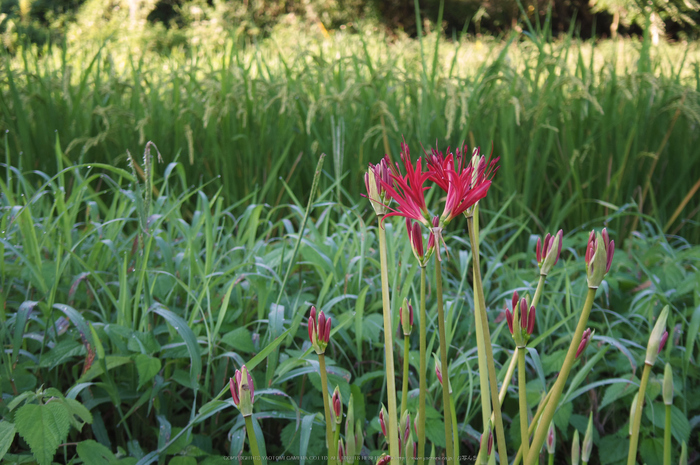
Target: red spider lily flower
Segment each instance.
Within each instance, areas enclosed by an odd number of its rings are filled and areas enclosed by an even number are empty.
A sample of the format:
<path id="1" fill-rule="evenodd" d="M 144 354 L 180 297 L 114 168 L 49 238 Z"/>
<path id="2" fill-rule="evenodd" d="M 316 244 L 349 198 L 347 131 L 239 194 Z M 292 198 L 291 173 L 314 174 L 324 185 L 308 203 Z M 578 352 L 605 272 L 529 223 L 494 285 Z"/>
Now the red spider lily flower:
<path id="1" fill-rule="evenodd" d="M 428 165 L 433 174 L 429 178 L 447 193 L 444 210 L 441 216 L 441 222 L 446 225 L 453 219 L 464 212 L 485 197 L 491 184 L 491 180 L 498 169 L 496 165 L 498 158 L 487 162 L 483 156 L 479 156 L 480 152 L 478 148 L 474 150 L 473 162 L 462 166 L 462 159 L 466 149 L 466 145 L 462 151 L 457 150 L 457 158 L 448 150 L 447 156 L 443 156 L 441 152 L 433 150 L 432 156 L 428 156 Z"/>
<path id="2" fill-rule="evenodd" d="M 423 172 L 421 157 L 419 157 L 414 167 L 411 161 L 409 148 L 404 141 L 401 145 L 401 157 L 407 174 L 402 177 L 398 169 L 398 163 L 396 164 L 397 168 L 395 173 L 391 173 L 391 177 L 394 182 L 394 186 L 380 178 L 380 183 L 390 197 L 398 203 L 398 209 L 386 214 L 384 218 L 392 216 L 401 216 L 415 220 L 420 222 L 427 227 L 430 227 L 429 215 L 425 200 L 424 191 L 430 188 L 423 185 L 433 173 L 430 171 Z"/>
<path id="3" fill-rule="evenodd" d="M 317 318 L 316 307 L 312 305 L 308 322 L 308 328 L 309 338 L 313 347 L 317 354 L 324 354 L 330 338 L 330 333 L 332 322 L 330 317 L 327 318 L 322 310 Z"/>
<path id="4" fill-rule="evenodd" d="M 541 239 L 538 237 L 536 248 L 536 259 L 542 275 L 546 276 L 554 265 L 557 263 L 560 255 L 563 242 L 563 230 L 560 229 L 555 236 L 551 236 L 548 232 L 545 237 L 543 246 Z"/>
<path id="5" fill-rule="evenodd" d="M 518 347 L 524 347 L 534 330 L 534 326 L 536 319 L 536 310 L 534 306 L 528 307 L 528 301 L 523 297 L 518 303 L 518 294 L 515 290 L 512 300 L 512 312 L 506 307 L 505 314 L 509 329 Z M 520 328 L 517 327 L 519 323 Z"/>

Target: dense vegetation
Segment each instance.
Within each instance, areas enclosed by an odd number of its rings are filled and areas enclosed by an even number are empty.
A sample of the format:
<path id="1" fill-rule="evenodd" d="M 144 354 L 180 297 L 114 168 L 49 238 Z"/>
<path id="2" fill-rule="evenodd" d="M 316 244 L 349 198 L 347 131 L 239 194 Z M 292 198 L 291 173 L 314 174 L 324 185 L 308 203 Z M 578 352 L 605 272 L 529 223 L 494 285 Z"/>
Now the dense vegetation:
<path id="1" fill-rule="evenodd" d="M 275 27 L 259 42 L 242 30 L 229 34 L 210 24 L 179 47 L 157 47 L 152 39 L 171 36 L 147 30 L 135 38 L 93 29 L 95 41 L 79 42 L 69 35 L 64 45 L 18 45 L 0 64 L 0 129 L 5 129 L 0 154 L 0 300 L 0 458 L 3 463 L 132 463 L 216 464 L 226 456 L 249 455 L 243 419 L 230 400 L 228 378 L 245 363 L 256 385 L 255 426 L 264 455 L 325 455 L 321 383 L 306 327 L 311 304 L 335 321 L 327 356 L 330 385 L 339 387 L 345 404 L 353 393 L 355 418 L 363 425 L 365 452 L 377 456 L 385 446 L 377 416 L 386 395 L 377 221 L 362 195 L 365 168 L 389 152 L 396 160 L 403 137 L 416 157 L 436 143 L 442 149 L 466 142 L 502 158 L 493 186 L 481 206 L 481 251 L 486 305 L 498 374 L 503 378 L 513 345 L 501 308 L 514 292 L 533 295 L 538 279 L 534 248 L 537 235 L 564 228 L 562 259 L 548 277 L 528 358 L 528 404 L 533 410 L 560 367 L 586 293 L 585 253 L 589 230 L 606 226 L 618 245 L 613 265 L 595 300 L 589 324 L 596 336 L 571 379 L 556 417 L 558 460 L 568 460 L 574 429 L 584 436 L 589 412 L 595 420 L 593 463 L 622 464 L 627 456 L 630 405 L 640 379 L 647 338 L 661 307 L 670 305 L 670 336 L 659 358 L 672 365 L 675 385 L 671 428 L 674 444 L 689 443 L 690 463 L 698 460 L 700 411 L 697 335 L 700 329 L 700 197 L 700 68 L 697 44 L 653 46 L 650 36 L 599 43 L 553 37 L 535 25 L 504 40 L 431 34 L 414 41 L 366 28 L 359 34 Z M 456 220 L 446 237 L 450 260 L 443 261 L 451 376 L 463 453 L 477 453 L 481 425 L 470 245 L 464 224 Z M 399 308 L 405 297 L 419 301 L 418 273 L 401 220 L 386 220 L 393 329 L 399 332 Z M 652 372 L 642 424 L 639 456 L 649 465 L 662 463 L 664 422 L 660 371 Z M 427 432 L 429 442 L 443 447 L 441 388 L 430 361 Z M 427 330 L 429 353 L 438 351 L 435 277 L 429 273 Z M 512 385 L 503 406 L 511 444 L 520 444 L 517 388 Z M 415 333 L 410 346 L 409 409 L 417 403 L 418 342 Z M 322 153 L 328 154 L 319 173 L 315 170 Z M 433 188 L 430 202 L 442 196 Z"/>

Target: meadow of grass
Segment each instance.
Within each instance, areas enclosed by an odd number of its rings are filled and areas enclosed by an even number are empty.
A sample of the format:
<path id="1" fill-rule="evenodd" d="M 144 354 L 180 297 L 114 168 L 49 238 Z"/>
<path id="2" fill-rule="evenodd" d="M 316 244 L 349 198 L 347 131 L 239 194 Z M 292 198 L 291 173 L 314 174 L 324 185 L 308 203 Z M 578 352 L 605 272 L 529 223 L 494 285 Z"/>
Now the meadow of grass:
<path id="1" fill-rule="evenodd" d="M 564 227 L 562 259 L 550 274 L 537 314 L 537 333 L 528 353 L 528 405 L 534 409 L 560 366 L 587 289 L 583 256 L 590 229 L 607 226 L 619 250 L 595 301 L 589 324 L 597 333 L 565 391 L 557 416 L 557 459 L 568 461 L 572 431 L 584 433 L 589 411 L 595 418 L 593 463 L 624 464 L 628 446 L 629 409 L 640 377 L 648 334 L 661 307 L 669 304 L 671 336 L 659 358 L 672 364 L 676 387 L 671 428 L 675 446 L 686 440 L 692 451 L 700 448 L 697 345 L 700 317 L 698 208 L 700 83 L 697 46 L 665 45 L 658 50 L 631 40 L 596 44 L 532 35 L 522 40 L 391 41 L 376 33 L 323 37 L 279 31 L 260 44 L 244 44 L 236 37 L 164 55 L 135 50 L 120 41 L 94 46 L 20 50 L 3 61 L 0 126 L 6 129 L 0 191 L 0 342 L 0 459 L 5 463 L 132 463 L 215 464 L 247 451 L 243 420 L 229 398 L 228 378 L 245 363 L 256 381 L 255 427 L 263 455 L 326 455 L 318 361 L 308 342 L 306 319 L 311 304 L 332 317 L 334 327 L 327 355 L 330 386 L 339 385 L 345 404 L 353 393 L 356 417 L 363 424 L 365 452 L 376 456 L 384 447 L 377 414 L 386 395 L 377 224 L 361 194 L 363 170 L 387 151 L 396 156 L 402 135 L 417 154 L 420 144 L 491 144 L 502 165 L 481 208 L 481 248 L 485 296 L 497 368 L 503 377 L 512 343 L 500 309 L 514 290 L 532 295 L 539 277 L 534 258 L 535 235 Z M 451 258 L 443 265 L 451 379 L 463 454 L 476 453 L 481 426 L 469 238 L 459 224 L 446 236 Z M 418 276 L 402 221 L 386 220 L 393 328 L 398 330 L 402 298 L 418 301 Z M 640 440 L 640 457 L 649 465 L 660 464 L 664 424 L 659 367 L 649 383 Z M 428 442 L 444 447 L 440 385 L 430 363 L 427 424 Z M 503 405 L 510 445 L 520 443 L 517 390 L 512 386 Z M 428 272 L 428 322 L 428 353 L 437 351 L 436 282 Z M 410 347 L 409 409 L 417 404 L 418 341 L 415 333 Z M 309 199 L 320 153 L 327 152 L 316 193 Z"/>
<path id="2" fill-rule="evenodd" d="M 700 184 L 700 69 L 698 44 L 663 44 L 657 48 L 638 40 L 584 42 L 567 37 L 554 40 L 541 33 L 512 36 L 505 40 L 428 36 L 422 41 L 387 36 L 369 29 L 359 34 L 280 30 L 256 44 L 225 33 L 161 55 L 124 38 L 85 43 L 77 36 L 62 47 L 22 48 L 0 64 L 0 127 L 8 131 L 16 166 L 56 173 L 51 155 L 57 132 L 67 157 L 73 163 L 101 162 L 126 167 L 126 150 L 136 153 L 151 139 L 168 159 L 184 162 L 192 180 L 222 176 L 225 202 L 234 203 L 250 194 L 254 202 L 276 205 L 292 191 L 297 196 L 309 189 L 316 160 L 321 151 L 331 152 L 335 135 L 345 143 L 336 145 L 331 172 L 347 174 L 339 201 L 352 204 L 358 196 L 366 164 L 386 152 L 397 154 L 402 136 L 417 151 L 419 146 L 476 144 L 502 158 L 504 180 L 492 194 L 496 204 L 518 193 L 507 212 L 512 216 L 525 212 L 541 231 L 563 227 L 570 230 L 613 211 L 646 212 L 662 224 L 665 232 L 679 234 L 695 242 L 700 241 L 698 188 Z M 636 222 L 622 215 L 614 227 L 627 235 Z"/>

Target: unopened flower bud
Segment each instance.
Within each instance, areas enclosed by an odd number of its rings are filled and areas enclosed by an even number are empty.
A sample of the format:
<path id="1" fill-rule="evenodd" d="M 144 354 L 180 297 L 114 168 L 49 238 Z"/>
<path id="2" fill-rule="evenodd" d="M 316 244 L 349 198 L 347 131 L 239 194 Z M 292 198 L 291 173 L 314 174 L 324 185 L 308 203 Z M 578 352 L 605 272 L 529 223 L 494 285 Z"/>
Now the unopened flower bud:
<path id="1" fill-rule="evenodd" d="M 317 318 L 316 308 L 312 305 L 310 312 L 308 323 L 308 328 L 309 338 L 314 349 L 318 355 L 324 354 L 330 338 L 330 332 L 332 323 L 331 318 L 326 318 L 325 314 L 321 311 Z"/>
<path id="2" fill-rule="evenodd" d="M 633 425 L 635 421 L 635 417 L 638 399 L 638 392 L 637 392 L 634 397 L 630 407 L 629 424 L 628 434 L 632 436 Z"/>
<path id="3" fill-rule="evenodd" d="M 614 241 L 609 241 L 609 237 L 605 227 L 601 233 L 596 233 L 593 230 L 590 235 L 585 256 L 587 275 L 588 287 L 596 289 L 600 286 L 605 276 L 609 271 L 611 266 L 615 247 Z"/>
<path id="4" fill-rule="evenodd" d="M 363 447 L 364 439 L 362 425 L 362 421 L 358 418 L 355 425 L 355 445 L 356 455 L 361 455 Z"/>
<path id="5" fill-rule="evenodd" d="M 546 447 L 549 454 L 552 455 L 555 453 L 556 445 L 556 436 L 555 427 L 553 422 L 551 422 L 548 433 L 546 439 Z"/>
<path id="6" fill-rule="evenodd" d="M 688 465 L 688 454 L 686 440 L 682 441 L 680 458 L 679 459 L 679 465 Z"/>
<path id="7" fill-rule="evenodd" d="M 401 416 L 399 423 L 399 441 L 400 447 L 407 444 L 409 440 L 411 433 L 411 427 L 410 429 L 411 421 L 410 414 L 406 409 Z"/>
<path id="8" fill-rule="evenodd" d="M 354 463 L 354 456 L 357 455 L 356 450 L 355 428 L 354 417 L 354 404 L 353 395 L 351 394 L 348 405 L 347 409 L 345 427 L 345 439 L 346 437 L 345 451 L 346 455 L 351 458 L 351 463 Z"/>
<path id="9" fill-rule="evenodd" d="M 428 250 L 424 251 L 421 225 L 417 222 L 413 223 L 410 219 L 406 218 L 406 227 L 410 244 L 414 255 L 421 267 L 425 267 L 434 250 L 434 236 L 431 231 L 429 239 Z"/>
<path id="10" fill-rule="evenodd" d="M 588 463 L 591 455 L 593 443 L 592 418 L 592 411 L 589 415 L 589 419 L 588 424 L 582 445 L 581 456 L 583 463 Z"/>
<path id="11" fill-rule="evenodd" d="M 590 343 L 595 332 L 588 328 L 583 332 L 580 343 L 575 356 L 576 360 L 580 356 Z"/>
<path id="12" fill-rule="evenodd" d="M 580 447 L 579 434 L 578 430 L 575 430 L 573 437 L 571 452 L 571 461 L 572 465 L 579 465 L 580 457 Z"/>
<path id="13" fill-rule="evenodd" d="M 648 342 L 645 364 L 653 366 L 658 356 L 659 351 L 662 347 L 662 338 L 664 343 L 668 335 L 666 328 L 666 324 L 669 311 L 669 307 L 667 304 L 662 310 L 658 318 L 652 331 Z M 664 339 L 664 333 L 666 336 Z"/>
<path id="14" fill-rule="evenodd" d="M 663 349 L 667 340 L 668 340 L 668 335 L 669 337 L 668 331 L 665 331 L 662 336 L 660 341 L 659 346 L 658 353 L 660 353 Z"/>
<path id="15" fill-rule="evenodd" d="M 342 397 L 338 386 L 336 386 L 332 395 L 331 400 L 331 417 L 337 426 L 342 423 Z M 335 432 L 335 427 L 333 429 Z"/>
<path id="16" fill-rule="evenodd" d="M 417 452 L 417 444 L 414 440 L 410 440 L 406 442 L 404 447 L 404 451 L 406 459 L 406 465 L 414 465 L 416 460 Z"/>
<path id="17" fill-rule="evenodd" d="M 409 300 L 405 297 L 400 313 L 400 318 L 404 336 L 410 336 L 414 322 L 414 313 L 413 308 Z"/>
<path id="18" fill-rule="evenodd" d="M 674 390 L 673 379 L 673 372 L 670 363 L 666 363 L 664 371 L 663 386 L 662 393 L 665 406 L 666 405 L 672 405 L 673 403 Z"/>
<path id="19" fill-rule="evenodd" d="M 486 431 L 488 431 L 488 435 L 486 432 L 482 433 L 480 440 L 480 450 L 484 450 L 487 452 L 486 457 L 487 459 L 491 455 L 492 449 L 493 438 L 492 437 L 492 424 L 490 418 L 486 427 Z"/>
<path id="20" fill-rule="evenodd" d="M 338 441 L 338 463 L 342 464 L 345 463 L 345 459 L 346 455 L 344 443 L 342 438 L 341 437 Z"/>
<path id="21" fill-rule="evenodd" d="M 234 403 L 241 413 L 242 417 L 246 417 L 252 415 L 254 398 L 254 389 L 253 380 L 245 365 L 243 365 L 240 370 L 236 370 L 234 378 L 230 378 L 229 385 L 233 400 Z"/>
<path id="22" fill-rule="evenodd" d="M 390 463 L 391 457 L 388 455 L 384 454 L 377 460 L 376 465 L 387 465 Z"/>
<path id="23" fill-rule="evenodd" d="M 434 352 L 435 368 L 436 375 L 441 385 L 443 385 L 443 381 L 442 366 L 441 362 L 438 356 Z M 452 393 L 451 382 L 448 388 L 450 393 Z"/>
<path id="24" fill-rule="evenodd" d="M 380 179 L 386 183 L 391 185 L 391 181 L 388 157 L 384 157 L 376 166 L 370 163 L 365 176 L 365 183 L 368 197 L 373 208 L 378 216 L 386 214 L 389 211 L 387 205 L 391 202 L 391 197 L 387 194 L 386 190 L 380 181 Z"/>
<path id="25" fill-rule="evenodd" d="M 536 254 L 537 262 L 540 268 L 540 274 L 546 277 L 553 267 L 558 261 L 560 255 L 563 242 L 563 230 L 560 229 L 553 237 L 549 233 L 545 236 L 543 245 L 539 237 L 537 241 Z"/>
<path id="26" fill-rule="evenodd" d="M 382 403 L 382 407 L 379 414 L 379 420 L 381 429 L 383 434 L 387 439 L 388 440 L 387 426 L 388 418 L 388 414 L 385 406 Z"/>

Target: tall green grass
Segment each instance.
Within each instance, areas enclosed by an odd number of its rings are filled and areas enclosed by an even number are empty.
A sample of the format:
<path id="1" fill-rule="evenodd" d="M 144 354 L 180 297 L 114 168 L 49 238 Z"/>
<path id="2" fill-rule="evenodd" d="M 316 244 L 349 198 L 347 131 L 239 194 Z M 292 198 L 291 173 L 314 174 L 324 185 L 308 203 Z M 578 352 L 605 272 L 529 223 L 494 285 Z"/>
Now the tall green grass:
<path id="1" fill-rule="evenodd" d="M 502 158 L 501 182 L 488 199 L 494 209 L 514 192 L 519 193 L 507 210 L 513 218 L 524 212 L 541 231 L 562 227 L 567 231 L 614 212 L 651 214 L 670 233 L 677 233 L 697 243 L 700 175 L 700 68 L 697 44 L 650 47 L 648 42 L 626 41 L 591 43 L 568 38 L 552 41 L 537 33 L 510 37 L 507 41 L 462 38 L 440 39 L 434 33 L 420 41 L 389 37 L 367 30 L 357 34 L 333 33 L 328 39 L 306 32 L 278 29 L 269 39 L 250 44 L 237 37 L 173 50 L 166 56 L 129 47 L 126 41 L 20 49 L 15 56 L 4 56 L 0 70 L 0 128 L 7 130 L 12 154 L 21 154 L 21 167 L 54 173 L 54 130 L 60 135 L 67 159 L 75 163 L 106 163 L 126 168 L 126 149 L 136 154 L 148 139 L 156 143 L 168 161 L 181 160 L 193 180 L 223 179 L 206 189 L 212 195 L 220 185 L 226 205 L 251 195 L 254 201 L 273 205 L 309 190 L 317 155 L 338 150 L 326 172 L 347 176 L 336 193 L 344 204 L 354 204 L 361 191 L 363 169 L 388 151 L 396 155 L 403 136 L 416 153 L 423 146 L 478 145 Z M 611 226 L 624 235 L 639 225 L 624 214 Z"/>

